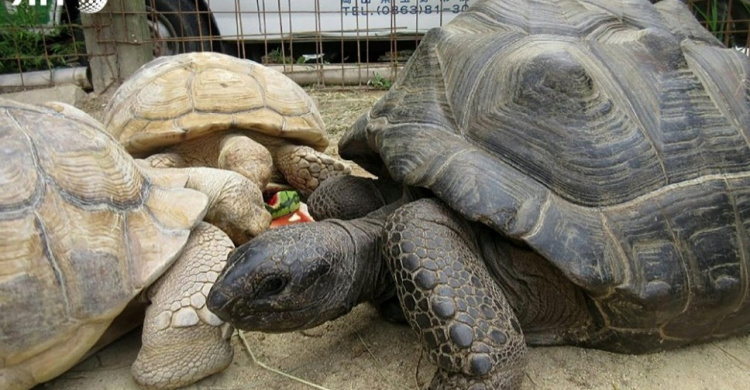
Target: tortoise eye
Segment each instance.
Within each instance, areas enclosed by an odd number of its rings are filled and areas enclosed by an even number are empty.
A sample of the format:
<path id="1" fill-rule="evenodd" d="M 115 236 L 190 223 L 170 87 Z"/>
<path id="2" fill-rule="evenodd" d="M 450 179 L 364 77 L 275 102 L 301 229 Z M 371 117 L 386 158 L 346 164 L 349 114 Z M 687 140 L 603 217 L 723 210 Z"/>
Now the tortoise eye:
<path id="1" fill-rule="evenodd" d="M 269 297 L 275 295 L 279 293 L 285 288 L 287 283 L 286 279 L 279 277 L 269 277 L 262 281 L 259 287 L 256 292 L 256 297 Z"/>

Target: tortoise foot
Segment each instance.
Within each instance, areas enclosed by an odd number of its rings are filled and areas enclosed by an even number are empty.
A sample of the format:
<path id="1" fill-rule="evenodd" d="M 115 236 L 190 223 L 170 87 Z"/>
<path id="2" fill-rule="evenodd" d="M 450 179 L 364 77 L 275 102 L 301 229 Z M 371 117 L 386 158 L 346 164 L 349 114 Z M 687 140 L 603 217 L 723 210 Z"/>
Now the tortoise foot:
<path id="1" fill-rule="evenodd" d="M 298 189 L 303 196 L 308 196 L 325 180 L 332 177 L 344 175 L 348 175 L 351 171 L 349 167 L 341 161 L 307 146 L 293 145 L 284 145 L 276 153 L 274 163 L 278 170 L 281 171 L 288 183 Z"/>

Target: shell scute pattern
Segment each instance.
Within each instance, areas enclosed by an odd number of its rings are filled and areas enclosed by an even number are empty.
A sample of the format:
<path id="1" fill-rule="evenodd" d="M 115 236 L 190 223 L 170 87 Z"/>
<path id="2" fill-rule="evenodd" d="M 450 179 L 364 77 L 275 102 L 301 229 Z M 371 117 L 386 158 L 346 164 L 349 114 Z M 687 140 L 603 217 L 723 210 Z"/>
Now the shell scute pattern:
<path id="1" fill-rule="evenodd" d="M 81 337 L 88 332 L 100 332 L 143 287 L 153 282 L 181 251 L 193 227 L 202 217 L 207 201 L 206 196 L 191 190 L 157 188 L 152 186 L 121 147 L 98 124 L 74 108 L 57 103 L 41 108 L 0 99 L 0 137 L 6 158 L 0 169 L 0 181 L 14 183 L 0 198 L 0 234 L 3 238 L 0 249 L 0 310 L 14 315 L 0 316 L 0 352 L 6 366 L 11 366 L 65 343 L 72 337 Z M 176 198 L 169 198 L 158 196 L 164 191 L 173 191 Z M 184 201 L 188 209 L 179 209 L 178 201 Z M 88 327 L 93 324 L 102 324 L 98 331 Z"/>
<path id="2" fill-rule="evenodd" d="M 411 157 L 388 153 L 388 147 L 400 137 L 398 124 L 406 122 L 433 137 L 439 129 L 447 144 L 470 144 L 529 176 L 569 202 L 589 206 L 617 204 L 674 183 L 706 175 L 743 171 L 742 157 L 748 153 L 747 129 L 745 116 L 748 107 L 737 107 L 729 113 L 726 106 L 723 85 L 717 87 L 716 75 L 730 73 L 744 85 L 747 76 L 742 55 L 723 52 L 717 61 L 707 61 L 708 55 L 701 55 L 703 65 L 687 58 L 681 37 L 673 35 L 654 8 L 629 4 L 615 14 L 644 16 L 639 23 L 625 27 L 610 16 L 598 19 L 596 28 L 584 29 L 568 18 L 577 6 L 584 17 L 603 13 L 597 4 L 567 2 L 565 6 L 543 8 L 564 10 L 565 18 L 555 18 L 549 15 L 527 15 L 527 20 L 497 4 L 482 3 L 439 32 L 429 34 L 404 73 L 410 76 L 370 112 L 369 131 L 397 180 L 429 159 L 446 160 L 456 149 L 449 147 L 421 157 L 420 148 L 413 148 Z M 504 28 L 474 24 L 475 19 L 493 19 Z M 701 50 L 721 51 L 714 42 L 700 42 Z M 468 33 L 485 33 L 471 39 L 472 45 L 467 45 Z M 537 30 L 548 24 L 552 29 L 548 34 Z M 379 128 L 387 127 L 389 133 L 375 136 Z M 449 134 L 461 135 L 465 140 L 456 142 Z M 498 85 L 502 88 L 480 88 L 485 85 Z M 593 188 L 588 185 L 592 180 L 600 184 Z M 617 22 L 618 28 L 603 26 Z M 420 136 L 409 130 L 411 137 Z M 431 183 L 414 182 L 417 186 Z M 408 108 L 421 107 L 417 112 Z"/>
<path id="3" fill-rule="evenodd" d="M 141 192 L 147 187 L 142 177 L 133 164 L 129 162 L 129 156 L 122 150 L 111 150 L 108 146 L 113 141 L 100 127 L 96 128 L 67 118 L 61 115 L 43 116 L 34 110 L 15 109 L 6 111 L 14 117 L 8 130 L 17 139 L 26 139 L 26 147 L 35 161 L 28 166 L 21 166 L 24 171 L 32 170 L 34 175 L 39 174 L 45 183 L 66 194 L 71 200 L 80 204 L 94 204 L 101 203 L 111 207 L 126 208 L 140 205 L 144 198 Z M 73 143 L 69 139 L 81 139 L 81 142 Z M 49 129 L 49 131 L 40 131 L 36 129 Z M 125 181 L 133 185 L 124 186 Z"/>
<path id="4" fill-rule="evenodd" d="M 112 134 L 132 153 L 145 153 L 190 139 L 198 138 L 215 132 L 233 129 L 254 131 L 267 136 L 287 138 L 307 144 L 318 150 L 323 150 L 328 144 L 322 119 L 314 103 L 299 86 L 279 72 L 246 60 L 209 53 L 191 53 L 176 60 L 155 60 L 141 68 L 120 88 L 110 101 L 110 106 L 126 107 L 124 110 L 105 110 L 104 123 Z"/>
<path id="5" fill-rule="evenodd" d="M 37 345 L 53 337 L 57 331 L 53 326 L 55 318 L 67 318 L 66 306 L 59 304 L 63 293 L 58 271 L 47 262 L 48 251 L 44 244 L 44 238 L 38 229 L 38 222 L 35 216 L 30 213 L 22 217 L 0 222 L 0 232 L 5 238 L 0 263 L 2 271 L 0 275 L 0 297 L 16 296 L 22 293 L 30 299 L 15 299 L 2 303 L 2 309 L 7 312 L 18 313 L 11 318 L 7 316 L 0 317 L 0 329 L 4 336 L 0 346 L 0 353 L 5 357 L 5 364 L 11 364 L 33 354 L 25 350 L 30 345 Z M 50 326 L 34 330 L 29 326 L 16 326 L 19 324 L 42 324 Z"/>

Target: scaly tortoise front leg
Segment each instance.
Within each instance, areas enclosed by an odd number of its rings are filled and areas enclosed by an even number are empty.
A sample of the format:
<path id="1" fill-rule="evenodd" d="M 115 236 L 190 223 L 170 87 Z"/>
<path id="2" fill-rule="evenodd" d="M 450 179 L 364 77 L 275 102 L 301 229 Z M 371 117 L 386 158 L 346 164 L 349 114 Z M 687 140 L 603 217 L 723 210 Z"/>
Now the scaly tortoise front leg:
<path id="1" fill-rule="evenodd" d="M 143 327 L 142 346 L 137 358 L 132 367 L 133 376 L 138 383 L 148 388 L 168 389 L 184 386 L 225 369 L 233 360 L 233 350 L 229 341 L 233 328 L 210 312 L 206 305 L 206 296 L 224 266 L 229 252 L 235 248 L 230 239 L 219 229 L 207 223 L 201 223 L 193 231 L 182 253 L 172 266 L 147 292 L 152 305 L 147 308 Z"/>
<path id="2" fill-rule="evenodd" d="M 418 335 L 430 360 L 439 367 L 430 385 L 430 389 L 511 389 L 519 387 L 523 370 L 526 347 L 520 326 L 513 311 L 504 294 L 492 278 L 483 260 L 472 229 L 462 217 L 437 200 L 423 199 L 408 204 L 396 210 L 387 220 L 384 231 L 384 256 L 394 277 L 398 296 L 409 323 Z"/>
<path id="3" fill-rule="evenodd" d="M 203 222 L 194 228 L 182 252 L 169 269 L 146 292 L 151 304 L 147 309 L 143 327 L 142 347 L 132 369 L 133 376 L 138 383 L 148 388 L 168 389 L 184 386 L 225 369 L 232 362 L 233 350 L 229 342 L 232 328 L 210 312 L 206 304 L 208 293 L 225 265 L 229 254 L 235 247 L 228 234 L 212 224 Z M 184 187 L 197 190 L 207 195 L 208 201 L 205 219 L 219 221 L 230 234 L 234 233 L 241 242 L 266 230 L 270 221 L 270 216 L 263 206 L 260 191 L 250 180 L 235 172 L 211 168 L 158 169 L 150 167 L 146 162 L 138 161 L 140 167 L 150 180 L 165 187 Z"/>

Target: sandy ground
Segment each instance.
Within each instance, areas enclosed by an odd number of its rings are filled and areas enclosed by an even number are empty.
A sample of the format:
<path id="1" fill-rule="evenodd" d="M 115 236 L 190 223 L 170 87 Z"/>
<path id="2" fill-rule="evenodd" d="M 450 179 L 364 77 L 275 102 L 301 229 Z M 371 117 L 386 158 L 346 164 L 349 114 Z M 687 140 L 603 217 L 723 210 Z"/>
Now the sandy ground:
<path id="1" fill-rule="evenodd" d="M 329 389 L 415 389 L 429 380 L 434 369 L 425 359 L 420 360 L 420 350 L 416 338 L 408 327 L 382 321 L 371 307 L 362 305 L 348 315 L 309 331 L 284 334 L 246 333 L 250 347 L 260 362 Z M 750 335 L 668 352 L 638 356 L 622 355 L 570 347 L 530 348 L 523 389 L 682 389 L 750 389 Z M 108 347 L 51 382 L 40 385 L 38 389 L 61 390 L 138 389 L 130 375 L 129 369 L 137 354 L 141 335 L 136 331 Z M 308 389 L 313 388 L 265 369 L 252 361 L 236 334 L 232 339 L 235 349 L 235 359 L 230 368 L 187 388 L 204 390 L 245 389 Z M 343 91 L 312 91 L 335 139 L 339 138 L 348 125 L 380 96 L 383 92 Z M 105 98 L 91 100 L 81 107 L 98 118 Z M 328 152 L 337 153 L 333 145 Z"/>
<path id="2" fill-rule="evenodd" d="M 246 333 L 246 339 L 259 362 L 331 390 L 368 389 L 389 390 L 418 389 L 417 382 L 425 384 L 435 369 L 423 358 L 420 365 L 420 350 L 416 338 L 408 327 L 384 322 L 370 306 L 362 305 L 348 315 L 309 331 L 284 334 Z M 603 390 L 640 389 L 678 389 L 683 390 L 750 389 L 750 335 L 668 352 L 638 356 L 614 354 L 601 351 L 569 347 L 531 348 L 528 355 L 528 364 L 522 389 L 599 389 Z M 140 334 L 134 332 L 54 380 L 38 388 L 52 390 L 121 390 L 138 389 L 128 371 L 140 348 Z M 235 360 L 227 370 L 188 387 L 193 390 L 242 390 L 246 389 L 301 390 L 313 388 L 267 370 L 252 362 L 238 337 L 234 335 Z"/>

